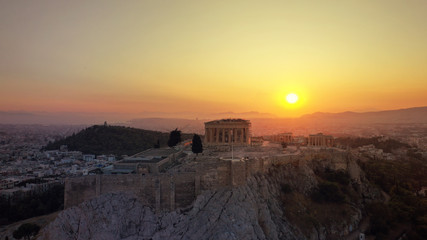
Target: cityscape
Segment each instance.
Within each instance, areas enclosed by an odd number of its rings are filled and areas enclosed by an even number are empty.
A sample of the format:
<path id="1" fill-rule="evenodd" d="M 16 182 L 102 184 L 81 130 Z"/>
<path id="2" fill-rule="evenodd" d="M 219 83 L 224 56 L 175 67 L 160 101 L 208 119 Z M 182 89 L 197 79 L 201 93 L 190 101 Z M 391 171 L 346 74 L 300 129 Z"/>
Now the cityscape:
<path id="1" fill-rule="evenodd" d="M 427 36 L 427 4 L 421 1 L 334 2 L 286 1 L 125 1 L 37 1 L 0 1 L 0 181 L 0 240 L 115 239 L 135 240 L 188 239 L 385 240 L 416 240 L 427 239 Z"/>

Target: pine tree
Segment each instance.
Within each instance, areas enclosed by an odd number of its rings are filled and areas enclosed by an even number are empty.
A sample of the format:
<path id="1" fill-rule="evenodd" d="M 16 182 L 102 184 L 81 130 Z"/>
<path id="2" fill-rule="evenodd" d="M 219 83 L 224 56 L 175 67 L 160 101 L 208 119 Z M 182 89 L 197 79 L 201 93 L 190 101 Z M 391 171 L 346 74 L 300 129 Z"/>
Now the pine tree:
<path id="1" fill-rule="evenodd" d="M 168 146 L 171 147 L 176 146 L 180 141 L 181 143 L 181 131 L 177 130 L 179 129 L 174 129 L 176 130 L 171 131 L 168 142 Z"/>
<path id="2" fill-rule="evenodd" d="M 203 147 L 201 139 L 199 135 L 195 134 L 194 135 L 192 141 L 192 151 L 194 154 L 195 152 L 197 156 L 199 154 L 197 153 L 202 153 L 203 151 Z"/>

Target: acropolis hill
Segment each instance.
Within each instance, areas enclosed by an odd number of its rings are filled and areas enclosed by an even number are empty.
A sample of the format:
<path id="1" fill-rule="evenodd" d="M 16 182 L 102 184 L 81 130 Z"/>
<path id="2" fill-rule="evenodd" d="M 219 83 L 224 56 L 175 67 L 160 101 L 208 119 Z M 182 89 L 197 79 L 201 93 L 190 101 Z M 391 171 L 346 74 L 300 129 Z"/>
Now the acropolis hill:
<path id="1" fill-rule="evenodd" d="M 330 169 L 334 171 L 341 170 L 349 174 L 353 185 L 357 186 L 357 190 L 350 190 L 356 197 L 350 201 L 358 207 L 362 201 L 370 201 L 383 198 L 379 191 L 368 186 L 363 174 L 353 158 L 348 152 L 331 149 L 305 149 L 292 153 L 284 151 L 279 146 L 235 147 L 235 159 L 230 159 L 230 152 L 208 148 L 199 156 L 192 155 L 177 159 L 178 165 L 157 174 L 98 175 L 69 179 L 66 183 L 65 203 L 67 209 L 58 216 L 57 220 L 47 227 L 42 235 L 44 239 L 97 239 L 101 236 L 111 239 L 309 239 L 321 235 L 320 239 L 342 239 L 358 230 L 362 219 L 361 211 L 349 205 L 327 205 L 312 203 L 307 196 L 316 188 L 318 181 L 315 172 Z M 306 208 L 318 211 L 313 217 L 323 219 L 320 226 L 304 220 L 309 217 L 308 213 L 296 214 Z M 290 188 L 294 193 L 286 205 L 282 205 L 284 188 Z"/>
<path id="2" fill-rule="evenodd" d="M 358 157 L 346 150 L 325 146 L 290 146 L 285 148 L 280 144 L 269 142 L 261 144 L 249 144 L 241 139 L 236 140 L 233 136 L 244 136 L 251 131 L 234 132 L 233 128 L 224 131 L 217 128 L 209 138 L 215 140 L 228 139 L 224 144 L 205 144 L 203 154 L 196 155 L 189 152 L 190 145 L 184 143 L 173 150 L 149 150 L 131 157 L 118 167 L 128 166 L 136 174 L 94 175 L 67 179 L 65 187 L 65 210 L 59 214 L 57 219 L 44 229 L 40 239 L 355 239 L 360 232 L 366 231 L 366 224 L 362 213 L 364 204 L 374 201 L 382 201 L 384 197 L 380 190 L 370 185 L 356 161 Z M 313 197 L 320 185 L 325 184 L 325 176 L 345 176 L 330 181 L 340 181 L 329 186 L 335 188 L 325 200 L 314 201 Z M 157 161 L 161 165 L 156 165 L 152 160 L 146 165 L 139 163 L 145 159 L 153 159 L 152 155 L 168 152 L 170 155 Z M 290 139 L 286 133 L 284 139 Z"/>
<path id="3" fill-rule="evenodd" d="M 274 143 L 267 146 L 251 145 L 250 121 L 239 119 L 224 119 L 206 122 L 205 146 L 207 147 L 202 156 L 187 156 L 188 148 L 184 144 L 173 149 L 153 149 L 137 154 L 115 164 L 112 173 L 138 173 L 132 174 L 96 175 L 67 179 L 65 185 L 65 208 L 76 205 L 82 202 L 106 193 L 117 192 L 132 192 L 142 202 L 151 207 L 155 208 L 157 212 L 164 210 L 172 210 L 190 205 L 201 192 L 207 190 L 214 190 L 226 187 L 240 186 L 246 183 L 248 178 L 256 174 L 263 174 L 269 171 L 272 165 L 293 163 L 297 165 L 301 155 L 310 155 L 314 149 L 310 148 L 302 153 L 299 147 L 290 152 L 284 151 L 280 145 Z M 329 146 L 330 141 L 320 141 L 331 137 L 320 135 L 310 135 L 307 141 L 310 146 Z M 336 152 L 334 158 L 344 158 L 345 152 Z M 285 142 L 290 143 L 289 138 L 285 138 Z"/>

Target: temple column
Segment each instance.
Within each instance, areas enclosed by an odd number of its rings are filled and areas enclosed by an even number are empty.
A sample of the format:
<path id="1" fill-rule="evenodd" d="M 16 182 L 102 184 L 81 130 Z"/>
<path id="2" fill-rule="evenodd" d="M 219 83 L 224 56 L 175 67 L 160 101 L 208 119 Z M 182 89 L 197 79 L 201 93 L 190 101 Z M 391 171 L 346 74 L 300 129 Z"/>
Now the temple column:
<path id="1" fill-rule="evenodd" d="M 209 128 L 207 132 L 207 140 L 210 144 L 211 138 L 211 128 Z"/>
<path id="2" fill-rule="evenodd" d="M 225 130 L 226 129 L 222 128 L 222 143 L 225 143 Z"/>
<path id="3" fill-rule="evenodd" d="M 246 139 L 245 139 L 247 144 L 248 142 L 249 144 L 249 139 L 250 141 L 249 136 L 249 128 L 246 128 Z"/>
<path id="4" fill-rule="evenodd" d="M 232 129 L 227 129 L 227 133 L 228 139 L 227 143 L 231 143 L 232 134 L 231 130 L 232 132 Z"/>
<path id="5" fill-rule="evenodd" d="M 244 138 L 243 131 L 244 133 L 243 128 L 240 129 L 241 133 L 240 142 L 243 143 L 244 142 Z"/>
<path id="6" fill-rule="evenodd" d="M 215 143 L 219 143 L 219 133 L 218 128 L 215 128 L 216 135 L 216 139 Z"/>
<path id="7" fill-rule="evenodd" d="M 205 128 L 205 137 L 204 138 L 206 139 L 204 139 L 206 143 L 208 142 L 207 138 L 208 140 L 207 135 L 208 137 L 208 128 Z"/>

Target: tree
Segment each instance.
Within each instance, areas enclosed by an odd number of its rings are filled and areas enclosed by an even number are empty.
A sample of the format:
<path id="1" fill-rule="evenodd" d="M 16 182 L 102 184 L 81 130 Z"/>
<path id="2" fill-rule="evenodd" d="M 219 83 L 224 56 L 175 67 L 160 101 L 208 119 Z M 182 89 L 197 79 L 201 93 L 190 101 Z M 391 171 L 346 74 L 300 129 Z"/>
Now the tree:
<path id="1" fill-rule="evenodd" d="M 36 224 L 30 223 L 24 223 L 26 224 L 22 224 L 18 229 L 13 232 L 13 237 L 17 239 L 19 239 L 23 238 L 27 240 L 29 240 L 31 236 L 33 236 L 37 234 L 39 232 L 40 228 L 41 227 Z"/>
<path id="2" fill-rule="evenodd" d="M 202 153 L 203 151 L 203 147 L 201 139 L 199 135 L 195 134 L 193 135 L 192 144 L 192 151 L 194 154 L 195 152 L 197 156 L 199 154 L 197 153 Z"/>
<path id="3" fill-rule="evenodd" d="M 181 143 L 181 131 L 177 129 L 176 129 L 172 131 L 171 131 L 168 142 L 168 146 L 171 147 L 176 146 L 180 141 Z"/>
<path id="4" fill-rule="evenodd" d="M 154 144 L 154 148 L 160 148 L 160 140 L 156 140 L 158 141 Z"/>
<path id="5" fill-rule="evenodd" d="M 344 203 L 345 201 L 345 196 L 340 189 L 335 183 L 329 182 L 325 182 L 319 183 L 318 188 L 318 189 L 313 192 L 311 196 L 314 201 L 319 202 L 327 202 Z"/>

